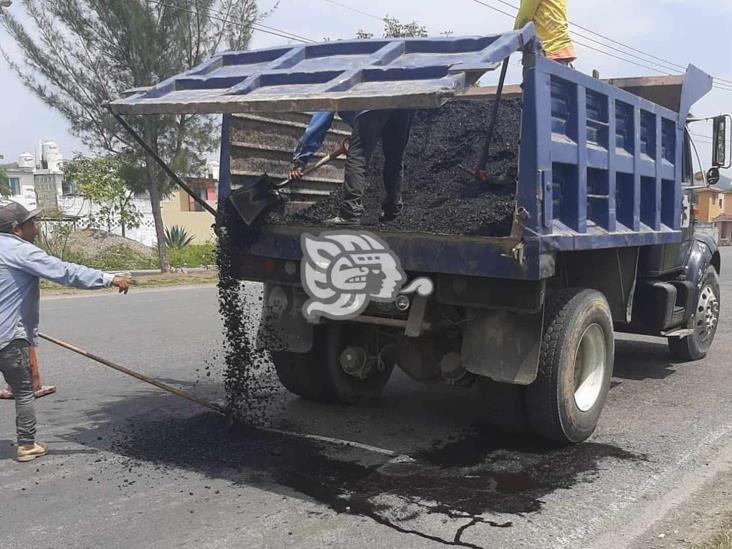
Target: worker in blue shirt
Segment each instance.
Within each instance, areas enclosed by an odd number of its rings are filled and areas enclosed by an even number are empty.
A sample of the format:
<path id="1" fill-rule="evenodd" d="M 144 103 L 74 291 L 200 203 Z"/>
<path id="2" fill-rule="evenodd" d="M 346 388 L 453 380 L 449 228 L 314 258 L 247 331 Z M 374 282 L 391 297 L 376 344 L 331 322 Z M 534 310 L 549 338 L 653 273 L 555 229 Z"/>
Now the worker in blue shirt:
<path id="1" fill-rule="evenodd" d="M 363 196 L 367 184 L 366 175 L 369 163 L 378 142 L 381 138 L 384 155 L 383 181 L 385 190 L 380 221 L 389 222 L 396 218 L 402 211 L 402 185 L 403 157 L 409 137 L 414 111 L 406 109 L 360 111 L 356 113 L 348 112 L 339 113 L 342 119 L 351 125 L 353 130 L 350 140 L 346 163 L 342 202 L 339 215 L 326 221 L 328 225 L 347 226 L 360 225 L 364 213 Z M 292 179 L 302 178 L 302 171 L 312 156 L 321 147 L 335 114 L 326 112 L 315 113 L 297 147 L 293 159 Z"/>
<path id="2" fill-rule="evenodd" d="M 20 204 L 12 201 L 0 202 L 0 369 L 15 398 L 17 439 L 16 458 L 21 462 L 29 461 L 46 454 L 46 447 L 35 440 L 36 426 L 33 385 L 30 365 L 29 346 L 36 346 L 38 338 L 39 306 L 40 290 L 39 279 L 44 278 L 63 285 L 79 288 L 92 289 L 114 286 L 126 294 L 130 284 L 126 277 L 113 275 L 72 263 L 67 263 L 49 255 L 33 244 L 38 232 L 34 218 L 41 213 L 39 209 L 29 211 Z"/>

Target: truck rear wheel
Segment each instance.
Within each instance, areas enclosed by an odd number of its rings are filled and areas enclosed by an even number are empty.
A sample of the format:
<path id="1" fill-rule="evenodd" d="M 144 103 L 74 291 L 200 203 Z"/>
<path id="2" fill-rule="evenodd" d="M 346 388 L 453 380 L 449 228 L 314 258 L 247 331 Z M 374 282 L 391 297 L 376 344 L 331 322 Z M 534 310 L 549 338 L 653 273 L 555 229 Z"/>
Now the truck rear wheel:
<path id="1" fill-rule="evenodd" d="M 704 358 L 710 348 L 716 333 L 720 312 L 720 292 L 718 276 L 715 268 L 710 265 L 704 274 L 696 308 L 692 316 L 692 323 L 690 327 L 694 330 L 693 334 L 684 338 L 678 338 L 672 337 L 668 338 L 669 350 L 674 357 L 685 362 L 698 360 Z"/>
<path id="2" fill-rule="evenodd" d="M 327 401 L 334 400 L 333 395 L 334 391 L 329 379 L 326 362 L 325 331 L 323 327 L 317 327 L 314 334 L 313 349 L 307 353 L 296 353 L 284 351 L 272 351 L 271 354 L 277 375 L 283 386 L 292 393 L 307 399 L 319 401 Z"/>
<path id="3" fill-rule="evenodd" d="M 526 399 L 529 424 L 535 433 L 545 438 L 562 443 L 578 443 L 588 438 L 595 430 L 609 389 L 614 357 L 613 325 L 608 303 L 602 294 L 594 290 L 570 288 L 561 290 L 547 296 L 544 327 L 537 380 L 527 388 Z"/>
<path id="4" fill-rule="evenodd" d="M 328 326 L 327 365 L 329 381 L 333 388 L 334 400 L 346 404 L 358 404 L 378 397 L 393 372 L 394 362 L 383 357 L 382 349 L 379 345 L 377 328 L 355 324 L 333 323 Z"/>
<path id="5" fill-rule="evenodd" d="M 307 399 L 328 402 L 338 402 L 346 404 L 355 404 L 367 401 L 380 395 L 394 368 L 394 362 L 383 357 L 378 346 L 378 340 L 373 329 L 362 326 L 333 323 L 325 326 L 318 326 L 315 331 L 312 351 L 305 353 L 296 353 L 280 351 L 272 351 L 272 357 L 279 380 L 290 392 Z"/>

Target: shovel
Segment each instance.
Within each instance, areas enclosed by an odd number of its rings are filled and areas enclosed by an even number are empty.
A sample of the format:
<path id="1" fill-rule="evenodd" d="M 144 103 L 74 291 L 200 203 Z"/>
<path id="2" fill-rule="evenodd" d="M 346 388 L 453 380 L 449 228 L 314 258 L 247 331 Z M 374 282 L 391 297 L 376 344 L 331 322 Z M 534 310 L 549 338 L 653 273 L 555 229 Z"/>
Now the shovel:
<path id="1" fill-rule="evenodd" d="M 461 165 L 458 167 L 462 170 L 475 176 L 480 182 L 489 184 L 504 185 L 514 182 L 506 177 L 496 177 L 491 175 L 488 170 L 488 165 L 490 153 L 490 147 L 493 137 L 498 116 L 499 108 L 509 62 L 509 58 L 504 59 L 494 100 L 492 114 L 488 127 L 487 136 L 483 146 L 478 166 L 475 170 L 471 170 Z"/>
<path id="2" fill-rule="evenodd" d="M 235 209 L 246 224 L 250 225 L 260 217 L 284 201 L 280 188 L 281 189 L 294 181 L 294 179 L 289 179 L 279 182 L 275 182 L 265 173 L 250 186 L 234 190 L 230 193 L 230 199 Z M 348 138 L 345 138 L 335 150 L 312 166 L 303 170 L 303 176 L 311 173 L 340 156 L 347 153 L 348 147 Z"/>

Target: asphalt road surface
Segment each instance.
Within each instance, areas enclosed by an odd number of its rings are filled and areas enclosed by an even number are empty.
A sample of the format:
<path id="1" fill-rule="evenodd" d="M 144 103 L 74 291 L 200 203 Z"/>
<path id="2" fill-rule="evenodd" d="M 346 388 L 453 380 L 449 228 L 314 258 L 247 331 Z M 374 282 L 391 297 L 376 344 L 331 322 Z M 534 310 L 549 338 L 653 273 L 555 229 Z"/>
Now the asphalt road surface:
<path id="1" fill-rule="evenodd" d="M 38 401 L 39 439 L 49 444 L 50 455 L 26 465 L 14 462 L 13 403 L 0 401 L 0 545 L 7 548 L 48 547 L 347 547 L 351 548 L 464 546 L 469 547 L 622 547 L 692 491 L 732 442 L 732 407 L 729 371 L 732 352 L 732 250 L 726 248 L 723 259 L 721 322 L 712 351 L 704 362 L 675 364 L 662 340 L 618 336 L 613 387 L 598 430 L 587 443 L 559 450 L 525 437 L 500 436 L 476 422 L 481 404 L 472 391 L 439 385 L 423 386 L 396 372 L 379 401 L 361 408 L 313 404 L 274 388 L 267 409 L 267 424 L 282 429 L 352 441 L 368 446 L 356 448 L 236 427 L 203 409 L 44 342 L 38 349 L 43 382 L 57 385 L 59 392 Z M 42 331 L 216 401 L 223 398 L 221 336 L 215 288 L 205 287 L 48 299 L 42 303 Z"/>

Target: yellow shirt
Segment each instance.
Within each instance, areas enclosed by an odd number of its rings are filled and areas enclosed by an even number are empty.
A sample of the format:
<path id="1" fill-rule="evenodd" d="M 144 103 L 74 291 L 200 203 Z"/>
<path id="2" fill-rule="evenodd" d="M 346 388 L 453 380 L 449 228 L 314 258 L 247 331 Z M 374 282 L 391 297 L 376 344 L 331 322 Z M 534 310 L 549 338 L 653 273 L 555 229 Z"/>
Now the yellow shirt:
<path id="1" fill-rule="evenodd" d="M 537 36 L 542 40 L 543 48 L 549 59 L 575 59 L 576 56 L 569 33 L 567 0 L 522 0 L 516 20 L 514 29 L 520 29 L 529 22 L 533 21 L 536 27 Z"/>

